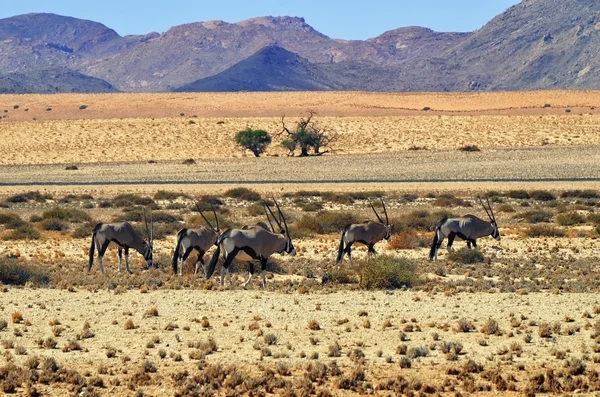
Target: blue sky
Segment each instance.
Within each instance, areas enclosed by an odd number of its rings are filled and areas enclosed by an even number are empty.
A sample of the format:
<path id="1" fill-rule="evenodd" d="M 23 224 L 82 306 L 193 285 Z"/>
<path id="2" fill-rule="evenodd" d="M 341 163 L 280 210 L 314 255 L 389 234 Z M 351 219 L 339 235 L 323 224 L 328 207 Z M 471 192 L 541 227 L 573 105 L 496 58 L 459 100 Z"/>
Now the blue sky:
<path id="1" fill-rule="evenodd" d="M 156 2 L 151 0 L 104 0 L 100 1 L 64 0 L 27 0 L 23 1 L 5 1 L 0 8 L 0 18 L 31 12 L 48 12 L 101 22 L 121 34 L 144 34 L 152 31 L 163 32 L 172 26 L 191 22 L 211 20 L 223 20 L 227 22 L 236 22 L 253 17 L 269 15 L 278 16 L 284 15 L 304 17 L 313 28 L 333 38 L 346 39 L 365 39 L 377 36 L 385 31 L 405 26 L 423 26 L 438 31 L 471 31 L 479 28 L 495 16 L 520 0 L 430 0 L 426 1 L 404 0 L 304 0 L 300 1 L 280 0 L 177 0 Z"/>

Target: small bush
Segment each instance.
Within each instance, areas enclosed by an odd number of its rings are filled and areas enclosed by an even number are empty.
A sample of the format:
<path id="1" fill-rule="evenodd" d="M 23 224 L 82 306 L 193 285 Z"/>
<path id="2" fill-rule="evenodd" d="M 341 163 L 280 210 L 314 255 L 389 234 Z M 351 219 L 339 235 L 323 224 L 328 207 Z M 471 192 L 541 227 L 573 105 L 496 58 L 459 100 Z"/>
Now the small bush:
<path id="1" fill-rule="evenodd" d="M 359 222 L 358 218 L 354 213 L 348 212 L 341 212 L 328 211 L 324 212 L 320 212 L 314 215 L 305 214 L 297 221 L 295 226 L 297 230 L 301 232 L 319 234 L 340 233 L 347 225 Z"/>
<path id="2" fill-rule="evenodd" d="M 530 198 L 540 201 L 551 201 L 556 199 L 556 197 L 551 193 L 547 191 L 541 190 L 537 190 L 529 192 Z"/>
<path id="3" fill-rule="evenodd" d="M 51 200 L 53 197 L 49 194 L 42 194 L 38 191 L 32 191 L 12 196 L 6 199 L 6 202 L 15 203 L 25 203 L 30 201 L 43 202 L 47 200 Z"/>
<path id="4" fill-rule="evenodd" d="M 44 269 L 25 264 L 19 263 L 19 261 L 15 259 L 0 259 L 0 281 L 2 284 L 13 285 L 24 285 L 29 282 L 38 285 L 47 285 L 50 281 L 49 273 Z"/>
<path id="5" fill-rule="evenodd" d="M 112 205 L 119 208 L 126 207 L 132 207 L 136 205 L 145 206 L 155 205 L 155 202 L 149 197 L 144 197 L 134 194 L 129 193 L 127 194 L 122 194 L 115 197 L 112 201 Z"/>
<path id="6" fill-rule="evenodd" d="M 585 218 L 580 214 L 576 212 L 570 212 L 568 213 L 560 214 L 556 216 L 556 223 L 561 226 L 571 226 L 579 224 L 582 224 L 586 222 Z"/>
<path id="7" fill-rule="evenodd" d="M 481 151 L 479 147 L 475 145 L 466 145 L 458 149 L 461 151 L 466 152 L 477 152 Z"/>
<path id="8" fill-rule="evenodd" d="M 38 240 L 41 236 L 39 232 L 29 223 L 25 223 L 25 224 L 13 230 L 2 238 L 5 240 Z"/>
<path id="9" fill-rule="evenodd" d="M 456 262 L 466 264 L 470 264 L 479 263 L 483 262 L 484 258 L 483 253 L 477 248 L 471 249 L 464 247 L 460 249 L 452 251 L 448 256 L 448 259 L 453 262 Z"/>
<path id="10" fill-rule="evenodd" d="M 514 216 L 517 218 L 522 218 L 528 223 L 534 224 L 544 222 L 551 222 L 553 214 L 551 212 L 543 210 L 531 210 Z"/>
<path id="11" fill-rule="evenodd" d="M 5 212 L 0 212 L 0 224 L 5 226 L 6 228 L 10 229 L 14 229 L 24 225 L 25 223 L 17 214 Z"/>
<path id="12" fill-rule="evenodd" d="M 76 238 L 88 238 L 91 236 L 93 228 L 99 222 L 88 222 L 79 226 L 71 233 L 71 237 Z"/>
<path id="13" fill-rule="evenodd" d="M 565 233 L 562 229 L 549 225 L 532 225 L 525 233 L 527 237 L 564 237 Z"/>
<path id="14" fill-rule="evenodd" d="M 69 165 L 65 167 L 65 170 L 78 170 L 78 166 L 74 165 Z"/>
<path id="15" fill-rule="evenodd" d="M 524 190 L 512 190 L 508 192 L 507 195 L 509 198 L 518 199 L 530 199 L 530 196 L 528 192 Z"/>
<path id="16" fill-rule="evenodd" d="M 508 213 L 514 213 L 515 211 L 515 209 L 509 204 L 502 204 L 497 207 L 497 211 L 499 212 Z"/>
<path id="17" fill-rule="evenodd" d="M 41 226 L 43 230 L 50 231 L 63 231 L 67 229 L 68 228 L 67 224 L 60 220 L 60 219 L 51 218 L 49 219 L 45 219 L 41 222 Z"/>
<path id="18" fill-rule="evenodd" d="M 403 258 L 398 258 L 386 255 L 379 255 L 374 258 L 370 259 L 368 264 L 362 265 L 361 276 L 361 283 L 363 288 L 370 289 L 385 289 L 400 288 L 404 286 L 410 287 L 416 283 L 418 279 L 415 271 L 415 267 L 413 263 Z"/>
<path id="19" fill-rule="evenodd" d="M 164 190 L 159 190 L 154 194 L 153 199 L 156 200 L 174 200 L 180 197 L 186 198 L 190 197 L 189 196 L 181 192 L 172 192 Z"/>
<path id="20" fill-rule="evenodd" d="M 250 128 L 246 128 L 248 129 L 237 132 L 235 138 L 235 142 L 244 149 L 249 150 L 257 157 L 264 153 L 267 147 L 272 141 L 271 137 L 266 131 L 262 130 L 254 130 Z"/>
<path id="21" fill-rule="evenodd" d="M 250 189 L 242 187 L 237 187 L 239 188 L 234 188 L 226 191 L 224 194 L 225 197 L 234 198 L 240 200 L 251 201 L 253 202 L 258 201 L 262 198 L 259 193 Z"/>
<path id="22" fill-rule="evenodd" d="M 566 191 L 562 193 L 560 197 L 563 198 L 573 198 L 592 199 L 596 199 L 600 198 L 600 194 L 597 192 L 593 190 L 569 190 L 571 191 Z"/>
<path id="23" fill-rule="evenodd" d="M 42 217 L 44 220 L 51 219 L 55 219 L 72 222 L 78 223 L 83 222 L 87 222 L 91 221 L 91 217 L 84 211 L 77 209 L 69 208 L 55 207 L 42 213 Z"/>
<path id="24" fill-rule="evenodd" d="M 333 269 L 327 271 L 322 278 L 322 284 L 330 283 L 328 282 L 339 284 L 353 284 L 358 282 L 352 275 L 350 272 L 344 269 Z"/>
<path id="25" fill-rule="evenodd" d="M 414 230 L 408 230 L 410 231 L 402 232 L 393 236 L 389 244 L 389 248 L 396 250 L 405 249 L 413 249 L 421 247 L 425 247 L 428 245 L 429 241 L 419 234 Z"/>

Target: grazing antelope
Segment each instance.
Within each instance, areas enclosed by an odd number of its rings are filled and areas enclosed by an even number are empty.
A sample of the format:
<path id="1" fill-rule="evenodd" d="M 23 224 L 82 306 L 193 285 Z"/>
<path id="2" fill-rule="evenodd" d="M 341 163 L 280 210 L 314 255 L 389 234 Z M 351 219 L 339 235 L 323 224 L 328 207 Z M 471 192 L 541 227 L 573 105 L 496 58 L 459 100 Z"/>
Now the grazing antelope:
<path id="1" fill-rule="evenodd" d="M 487 201 L 488 209 L 479 196 L 479 200 L 491 222 L 487 222 L 473 215 L 467 215 L 457 218 L 449 218 L 445 217 L 437 224 L 429 255 L 430 260 L 436 260 L 438 251 L 444 239 L 448 237 L 447 250 L 449 254 L 452 250 L 452 245 L 456 236 L 466 241 L 469 249 L 476 246 L 476 239 L 490 235 L 500 242 L 501 238 L 493 211 L 488 198 Z"/>
<path id="2" fill-rule="evenodd" d="M 93 264 L 94 254 L 94 250 L 97 244 L 98 250 L 98 261 L 101 271 L 105 273 L 102 261 L 105 252 L 110 243 L 113 242 L 118 245 L 118 255 L 119 259 L 118 266 L 118 271 L 121 272 L 122 252 L 124 248 L 125 256 L 126 270 L 130 273 L 132 273 L 129 266 L 129 249 L 132 248 L 142 254 L 147 263 L 148 268 L 153 265 L 153 245 L 153 229 L 152 214 L 150 213 L 151 220 L 149 229 L 145 213 L 144 214 L 144 220 L 149 243 L 146 242 L 140 234 L 134 230 L 130 223 L 126 222 L 107 224 L 99 223 L 93 228 L 91 246 L 89 252 L 89 260 L 88 273 L 91 269 Z"/>
<path id="3" fill-rule="evenodd" d="M 384 239 L 389 241 L 391 237 L 391 230 L 393 226 L 389 224 L 389 220 L 386 208 L 382 199 L 381 201 L 385 217 L 385 224 L 369 199 L 369 203 L 379 222 L 368 221 L 358 224 L 351 224 L 346 226 L 342 232 L 336 263 L 340 263 L 343 259 L 344 254 L 346 253 L 352 265 L 351 248 L 354 243 L 362 243 L 368 247 L 368 256 L 377 253 L 374 249 L 374 244 Z"/>
<path id="4" fill-rule="evenodd" d="M 219 237 L 217 250 L 213 254 L 205 277 L 209 280 L 214 272 L 221 248 L 223 249 L 225 258 L 221 271 L 221 284 L 223 287 L 225 275 L 232 261 L 235 258 L 241 261 L 249 262 L 249 276 L 247 281 L 242 285 L 245 287 L 252 281 L 254 274 L 254 267 L 253 260 L 259 260 L 261 265 L 262 275 L 262 288 L 266 287 L 266 267 L 268 259 L 273 253 L 297 255 L 292 242 L 286 220 L 277 202 L 275 202 L 279 215 L 279 220 L 274 216 L 275 221 L 281 229 L 282 233 L 276 233 L 272 230 L 266 229 L 266 224 L 251 226 L 241 229 L 230 229 L 226 231 Z M 265 207 L 273 214 L 269 207 L 264 203 Z"/>
<path id="5" fill-rule="evenodd" d="M 177 266 L 179 261 L 179 275 L 183 276 L 183 266 L 185 261 L 194 250 L 198 250 L 198 259 L 196 263 L 194 275 L 198 274 L 198 270 L 201 266 L 203 273 L 205 273 L 204 264 L 204 255 L 211 246 L 215 245 L 220 234 L 219 221 L 215 209 L 211 204 L 212 210 L 215 218 L 216 228 L 212 225 L 204 215 L 196 202 L 197 209 L 209 228 L 203 227 L 192 229 L 185 228 L 180 230 L 177 234 L 176 244 L 172 260 L 172 266 L 174 274 L 177 274 Z"/>

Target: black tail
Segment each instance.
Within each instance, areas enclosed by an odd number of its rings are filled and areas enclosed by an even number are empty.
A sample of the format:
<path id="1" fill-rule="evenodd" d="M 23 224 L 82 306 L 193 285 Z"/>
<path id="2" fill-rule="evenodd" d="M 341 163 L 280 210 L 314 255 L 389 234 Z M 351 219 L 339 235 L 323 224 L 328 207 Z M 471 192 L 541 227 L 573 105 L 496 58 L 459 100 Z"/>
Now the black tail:
<path id="1" fill-rule="evenodd" d="M 349 225 L 348 225 L 343 229 L 339 246 L 338 253 L 336 261 L 338 264 L 342 261 L 343 256 L 344 244 L 344 236 L 346 232 L 348 229 Z"/>
<path id="2" fill-rule="evenodd" d="M 429 256 L 429 260 L 431 261 L 434 259 L 437 248 L 438 242 L 439 244 L 438 232 L 440 229 L 442 225 L 448 218 L 447 216 L 444 216 L 441 221 L 436 224 L 434 237 L 432 243 Z"/>
<path id="3" fill-rule="evenodd" d="M 172 267 L 174 274 L 177 274 L 177 262 L 179 258 L 179 253 L 181 242 L 185 234 L 186 232 L 187 234 L 187 229 L 183 229 L 178 232 L 177 237 L 175 249 L 172 260 Z"/>
<path id="4" fill-rule="evenodd" d="M 90 271 L 93 265 L 94 254 L 95 248 L 95 238 L 98 231 L 102 225 L 101 223 L 95 226 L 92 231 L 92 238 L 91 245 L 89 251 L 89 257 L 88 272 Z"/>
<path id="5" fill-rule="evenodd" d="M 210 260 L 209 265 L 206 272 L 206 276 L 205 276 L 207 280 L 210 279 L 213 274 L 216 267 L 216 265 L 218 261 L 221 249 L 221 244 L 225 237 L 228 237 L 229 235 L 230 230 L 226 230 L 224 233 L 219 236 L 216 243 L 217 247 Z"/>

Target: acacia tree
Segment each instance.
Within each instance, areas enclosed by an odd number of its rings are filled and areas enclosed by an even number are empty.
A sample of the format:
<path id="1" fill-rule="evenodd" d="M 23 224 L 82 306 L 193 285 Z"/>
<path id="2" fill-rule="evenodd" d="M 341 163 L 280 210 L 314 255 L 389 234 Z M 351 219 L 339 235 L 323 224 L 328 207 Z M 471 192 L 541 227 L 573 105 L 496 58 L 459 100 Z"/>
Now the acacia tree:
<path id="1" fill-rule="evenodd" d="M 310 156 L 310 150 L 315 157 L 334 150 L 331 146 L 337 139 L 337 135 L 330 132 L 319 126 L 314 122 L 313 118 L 317 113 L 310 110 L 308 116 L 300 119 L 292 130 L 287 127 L 284 120 L 284 116 L 282 116 L 282 131 L 277 135 L 286 134 L 286 138 L 281 143 L 282 146 L 289 150 L 289 155 L 294 156 L 296 149 L 300 149 L 300 157 Z M 327 150 L 321 151 L 324 147 Z"/>
<path id="2" fill-rule="evenodd" d="M 266 131 L 262 130 L 254 130 L 248 127 L 246 130 L 242 130 L 237 133 L 235 137 L 235 140 L 237 144 L 245 149 L 250 150 L 257 158 L 265 151 L 267 147 L 271 142 L 271 137 Z"/>

